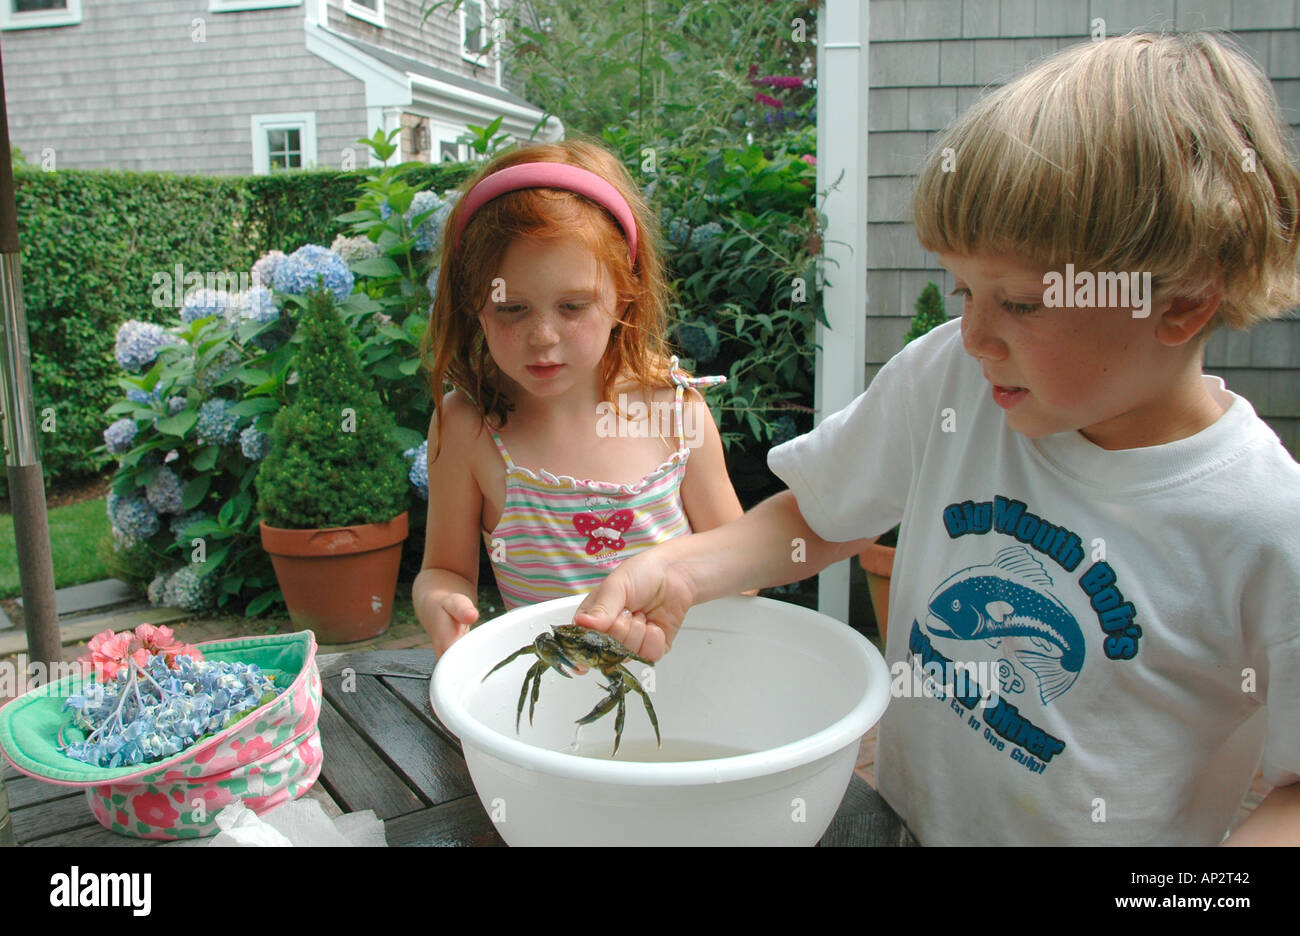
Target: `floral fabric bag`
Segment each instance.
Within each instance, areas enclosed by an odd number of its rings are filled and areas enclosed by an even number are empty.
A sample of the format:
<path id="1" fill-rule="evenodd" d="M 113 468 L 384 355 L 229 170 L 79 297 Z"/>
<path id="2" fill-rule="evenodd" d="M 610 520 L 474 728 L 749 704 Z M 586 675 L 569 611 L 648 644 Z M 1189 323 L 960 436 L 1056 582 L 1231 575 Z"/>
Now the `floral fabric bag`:
<path id="1" fill-rule="evenodd" d="M 321 683 L 315 660 L 316 642 L 311 630 L 291 634 L 215 641 L 198 645 L 205 660 L 256 664 L 265 674 L 278 676 L 277 686 L 291 680 L 277 695 L 219 731 L 165 759 L 149 764 L 103 768 L 73 759 L 65 751 L 65 744 L 78 741 L 85 734 L 72 725 L 64 701 L 81 693 L 92 677 L 78 675 L 34 689 L 0 709 L 0 750 L 18 771 L 47 782 L 85 788 L 92 813 L 105 828 L 130 836 L 167 840 L 212 835 L 219 831 L 213 820 L 222 807 L 237 800 L 260 814 L 307 792 L 319 776 L 322 758 L 318 722 L 321 703 Z"/>

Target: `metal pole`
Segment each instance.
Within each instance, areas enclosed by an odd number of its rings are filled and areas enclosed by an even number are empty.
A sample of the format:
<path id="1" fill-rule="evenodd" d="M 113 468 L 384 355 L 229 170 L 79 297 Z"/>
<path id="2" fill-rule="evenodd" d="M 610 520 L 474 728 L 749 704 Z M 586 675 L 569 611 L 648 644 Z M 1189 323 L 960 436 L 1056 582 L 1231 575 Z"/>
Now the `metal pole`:
<path id="1" fill-rule="evenodd" d="M 31 385 L 28 334 L 24 309 L 13 175 L 2 67 L 0 63 L 0 314 L 0 436 L 3 440 L 10 496 L 12 504 L 29 658 L 51 665 L 62 659 L 42 469 L 40 462 Z"/>

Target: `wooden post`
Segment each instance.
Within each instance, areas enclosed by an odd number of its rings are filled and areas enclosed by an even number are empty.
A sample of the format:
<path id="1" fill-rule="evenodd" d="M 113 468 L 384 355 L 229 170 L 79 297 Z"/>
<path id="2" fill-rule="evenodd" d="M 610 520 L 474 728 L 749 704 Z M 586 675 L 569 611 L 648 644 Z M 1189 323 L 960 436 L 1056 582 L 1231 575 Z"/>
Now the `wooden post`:
<path id="1" fill-rule="evenodd" d="M 43 478 L 32 395 L 27 328 L 24 309 L 11 154 L 2 69 L 0 73 L 0 379 L 0 436 L 3 440 L 10 497 L 12 506 L 29 657 L 50 665 L 62 659 Z"/>

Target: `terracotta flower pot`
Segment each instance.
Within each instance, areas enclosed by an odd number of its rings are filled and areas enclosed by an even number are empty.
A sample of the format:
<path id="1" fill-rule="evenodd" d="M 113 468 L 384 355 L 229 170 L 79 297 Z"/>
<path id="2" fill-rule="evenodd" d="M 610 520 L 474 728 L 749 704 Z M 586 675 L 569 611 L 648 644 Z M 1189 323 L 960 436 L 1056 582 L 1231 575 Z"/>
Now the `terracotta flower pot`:
<path id="1" fill-rule="evenodd" d="M 883 646 L 886 638 L 889 606 L 889 592 L 895 553 L 895 547 L 872 544 L 858 557 L 867 574 L 868 587 L 872 605 L 876 618 Z"/>
<path id="2" fill-rule="evenodd" d="M 403 545 L 409 531 L 407 511 L 388 522 L 336 528 L 299 530 L 270 527 L 263 521 L 260 527 L 262 546 L 269 553 L 293 623 L 297 628 L 310 628 L 322 644 L 349 643 L 381 635 L 389 627 Z"/>

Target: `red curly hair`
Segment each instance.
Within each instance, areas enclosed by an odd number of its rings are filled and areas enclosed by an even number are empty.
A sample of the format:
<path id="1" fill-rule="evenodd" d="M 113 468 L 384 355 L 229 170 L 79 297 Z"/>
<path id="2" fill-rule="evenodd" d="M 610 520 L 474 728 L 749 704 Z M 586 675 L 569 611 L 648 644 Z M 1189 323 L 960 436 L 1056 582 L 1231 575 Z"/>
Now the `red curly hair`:
<path id="1" fill-rule="evenodd" d="M 557 143 L 520 145 L 498 155 L 457 189 L 461 195 L 445 223 L 438 282 L 422 350 L 438 427 L 437 446 L 429 458 L 436 459 L 441 446 L 444 389 L 448 383 L 468 396 L 486 419 L 504 427 L 515 405 L 502 386 L 501 375 L 489 353 L 478 317 L 490 294 L 491 284 L 511 242 L 518 237 L 545 239 L 575 238 L 593 254 L 613 280 L 617 309 L 627 305 L 599 365 L 603 400 L 613 403 L 613 389 L 620 381 L 633 380 L 647 393 L 670 382 L 666 335 L 669 288 L 664 269 L 658 225 L 629 172 L 613 154 L 594 142 L 576 139 Z M 543 161 L 565 163 L 594 172 L 617 188 L 637 219 L 638 243 L 634 267 L 629 257 L 628 244 L 618 223 L 606 209 L 585 197 L 563 189 L 534 188 L 511 191 L 484 204 L 472 215 L 456 248 L 452 234 L 458 227 L 466 193 L 486 176 L 515 164 Z"/>

